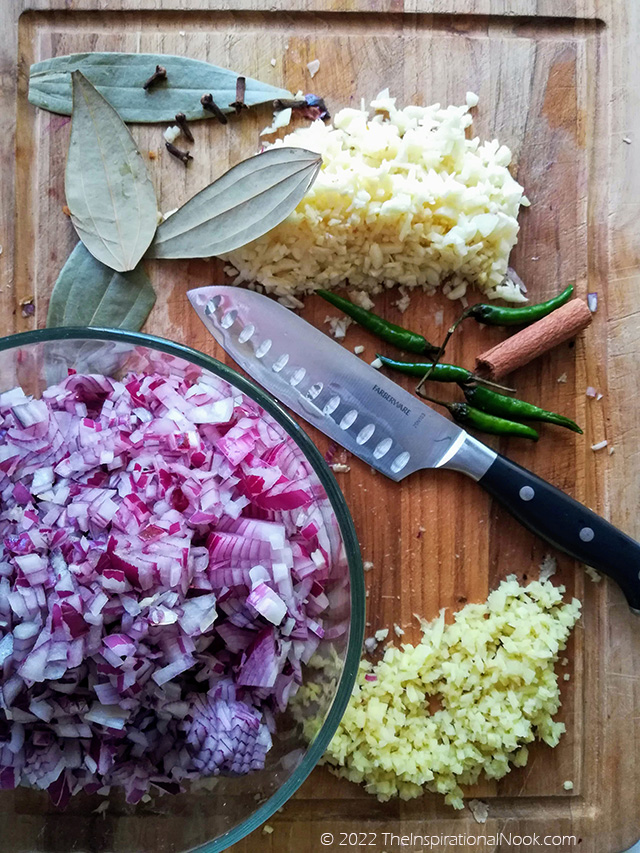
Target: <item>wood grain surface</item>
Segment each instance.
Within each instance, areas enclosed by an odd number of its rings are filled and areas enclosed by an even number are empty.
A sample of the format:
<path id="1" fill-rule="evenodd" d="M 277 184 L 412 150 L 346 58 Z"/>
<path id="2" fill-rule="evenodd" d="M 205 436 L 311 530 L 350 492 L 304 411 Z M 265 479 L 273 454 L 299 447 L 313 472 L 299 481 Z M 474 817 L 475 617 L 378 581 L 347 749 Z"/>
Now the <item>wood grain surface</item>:
<path id="1" fill-rule="evenodd" d="M 272 83 L 322 94 L 333 111 L 371 98 L 388 85 L 400 103 L 463 103 L 467 89 L 481 96 L 474 113 L 474 134 L 510 145 L 514 153 L 514 172 L 533 203 L 521 216 L 521 238 L 511 260 L 537 302 L 575 280 L 579 295 L 598 290 L 600 300 L 594 323 L 578 341 L 561 347 L 513 376 L 520 396 L 576 418 L 585 428 L 585 437 L 547 427 L 538 446 L 499 441 L 492 444 L 640 538 L 640 484 L 638 376 L 640 345 L 637 302 L 640 289 L 638 212 L 640 207 L 639 6 L 634 0 L 375 0 L 275 0 L 265 12 L 260 1 L 165 0 L 74 0 L 6 0 L 0 6 L 0 106 L 5 124 L 0 140 L 0 332 L 7 334 L 44 325 L 51 286 L 77 238 L 61 207 L 70 119 L 35 110 L 26 100 L 29 64 L 57 54 L 101 50 L 177 53 L 208 60 Z M 237 853 L 340 850 L 341 833 L 376 833 L 369 850 L 399 850 L 384 833 L 506 835 L 471 848 L 480 851 L 538 849 L 528 844 L 508 844 L 508 834 L 573 835 L 581 841 L 546 848 L 606 853 L 624 850 L 640 836 L 640 696 L 638 687 L 640 622 L 629 613 L 621 593 L 610 583 L 591 584 L 580 567 L 558 554 L 558 580 L 584 602 L 584 618 L 573 633 L 561 715 L 569 729 L 556 750 L 534 746 L 528 765 L 496 784 L 483 782 L 469 792 L 489 802 L 489 821 L 480 827 L 467 809 L 457 814 L 433 794 L 412 801 L 381 804 L 360 789 L 318 768 L 281 812 L 270 819 L 271 835 L 258 830 L 233 848 Z M 549 548 L 517 525 L 470 481 L 453 473 L 423 472 L 395 485 L 353 458 L 346 459 L 352 470 L 338 476 L 356 524 L 364 558 L 375 566 L 366 576 L 368 633 L 398 623 L 416 640 L 415 611 L 432 618 L 442 606 L 454 610 L 468 601 L 480 601 L 509 573 L 532 579 Z M 132 128 L 148 164 L 164 211 L 175 208 L 234 163 L 253 152 L 271 113 L 264 107 L 223 127 L 211 121 L 195 125 L 194 161 L 187 170 L 164 152 L 161 125 Z M 148 264 L 159 299 L 145 330 L 190 345 L 227 361 L 189 309 L 185 294 L 189 288 L 225 280 L 220 261 L 161 261 Z M 461 307 L 442 298 L 413 294 L 408 312 L 401 316 L 395 290 L 376 299 L 376 310 L 437 340 Z M 452 342 L 450 360 L 471 366 L 477 353 L 503 338 L 504 331 L 468 325 Z M 369 362 L 377 352 L 375 339 L 351 326 L 344 346 L 364 345 Z M 303 315 L 320 326 L 336 311 L 310 298 Z M 311 83 L 305 63 L 319 58 L 320 70 Z M 34 299 L 35 317 L 23 317 L 22 303 Z M 585 397 L 588 384 L 605 395 L 599 402 Z M 590 446 L 606 437 L 610 448 L 595 454 Z M 321 846 L 323 832 L 333 832 L 334 845 Z M 329 441 L 313 434 L 323 452 Z"/>

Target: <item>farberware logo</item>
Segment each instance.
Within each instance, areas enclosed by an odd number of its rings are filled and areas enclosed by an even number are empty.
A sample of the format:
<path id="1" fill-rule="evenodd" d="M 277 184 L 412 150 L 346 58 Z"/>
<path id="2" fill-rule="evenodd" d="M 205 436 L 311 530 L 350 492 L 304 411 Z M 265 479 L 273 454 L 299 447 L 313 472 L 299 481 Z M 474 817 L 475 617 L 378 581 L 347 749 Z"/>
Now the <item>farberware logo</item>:
<path id="1" fill-rule="evenodd" d="M 373 385 L 373 390 L 401 411 L 406 415 L 410 415 L 410 409 L 404 405 L 394 397 L 383 389 L 376 385 Z"/>

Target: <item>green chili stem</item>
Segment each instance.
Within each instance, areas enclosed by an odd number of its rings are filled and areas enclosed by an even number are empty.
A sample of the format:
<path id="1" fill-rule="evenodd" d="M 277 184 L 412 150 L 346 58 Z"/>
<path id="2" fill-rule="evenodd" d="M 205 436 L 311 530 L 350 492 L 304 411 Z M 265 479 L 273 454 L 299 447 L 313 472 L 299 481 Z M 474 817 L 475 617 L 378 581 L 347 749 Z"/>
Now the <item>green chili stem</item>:
<path id="1" fill-rule="evenodd" d="M 432 344 L 423 336 L 385 320 L 374 313 L 354 304 L 349 300 L 332 292 L 318 289 L 317 293 L 328 302 L 342 311 L 374 335 L 398 348 L 409 352 L 431 356 L 438 351 L 438 347 Z"/>
<path id="2" fill-rule="evenodd" d="M 478 376 L 466 369 L 456 365 L 443 363 L 433 364 L 418 362 L 411 362 L 389 358 L 378 353 L 377 357 L 384 366 L 401 373 L 412 376 L 423 376 L 426 369 L 432 369 L 431 379 L 440 382 L 455 382 L 461 385 L 473 382 L 484 384 L 506 391 L 515 391 L 507 387 Z"/>
<path id="3" fill-rule="evenodd" d="M 563 292 L 550 299 L 540 303 L 516 307 L 510 306 L 499 306 L 488 303 L 480 303 L 467 307 L 448 330 L 443 342 L 434 358 L 432 367 L 425 374 L 416 388 L 416 392 L 420 392 L 424 384 L 429 378 L 435 365 L 440 361 L 451 337 L 459 325 L 468 317 L 473 317 L 478 322 L 490 325 L 500 326 L 527 325 L 541 319 L 568 302 L 574 292 L 574 285 L 569 285 Z"/>

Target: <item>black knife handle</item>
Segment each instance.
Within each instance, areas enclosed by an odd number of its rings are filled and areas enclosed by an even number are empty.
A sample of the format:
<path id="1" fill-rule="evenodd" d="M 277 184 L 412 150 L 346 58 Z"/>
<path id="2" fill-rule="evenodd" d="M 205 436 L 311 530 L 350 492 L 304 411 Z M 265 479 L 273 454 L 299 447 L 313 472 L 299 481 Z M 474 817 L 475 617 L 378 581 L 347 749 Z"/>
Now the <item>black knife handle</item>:
<path id="1" fill-rule="evenodd" d="M 640 614 L 640 544 L 605 520 L 563 492 L 519 465 L 498 454 L 495 460 L 478 482 L 522 524 L 561 551 L 611 577 L 621 588 L 632 610 Z"/>

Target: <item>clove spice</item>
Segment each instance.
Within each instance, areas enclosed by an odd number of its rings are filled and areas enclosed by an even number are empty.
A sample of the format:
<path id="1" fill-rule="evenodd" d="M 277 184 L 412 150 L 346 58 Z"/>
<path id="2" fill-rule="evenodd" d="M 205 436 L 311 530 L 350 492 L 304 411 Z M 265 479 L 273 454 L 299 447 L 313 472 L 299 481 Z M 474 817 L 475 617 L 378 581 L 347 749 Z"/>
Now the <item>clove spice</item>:
<path id="1" fill-rule="evenodd" d="M 194 143 L 194 138 L 190 128 L 188 125 L 186 117 L 183 112 L 180 112 L 175 115 L 175 121 L 177 126 L 181 129 L 182 133 L 189 142 Z"/>
<path id="2" fill-rule="evenodd" d="M 240 113 L 242 109 L 247 109 L 248 107 L 244 101 L 246 90 L 246 78 L 243 76 L 238 76 L 236 82 L 236 100 L 229 105 L 235 110 L 236 114 Z"/>
<path id="3" fill-rule="evenodd" d="M 307 106 L 306 100 L 302 99 L 275 99 L 273 102 L 273 108 L 275 112 L 279 112 L 285 109 L 291 108 L 294 109 L 301 109 Z"/>
<path id="4" fill-rule="evenodd" d="M 183 162 L 186 167 L 189 161 L 193 160 L 192 156 L 189 152 L 181 150 L 171 143 L 167 141 L 165 144 L 168 151 L 172 155 Z"/>
<path id="5" fill-rule="evenodd" d="M 167 75 L 166 68 L 158 64 L 155 71 L 147 80 L 143 85 L 144 90 L 148 91 L 158 82 L 162 80 L 167 80 Z"/>
<path id="6" fill-rule="evenodd" d="M 312 121 L 319 118 L 325 120 L 330 118 L 329 112 L 323 99 L 315 95 L 309 94 L 302 99 L 277 99 L 273 101 L 273 107 L 275 112 L 279 112 L 285 109 L 290 108 L 296 111 L 303 117 Z"/>
<path id="7" fill-rule="evenodd" d="M 213 99 L 212 95 L 210 94 L 204 94 L 201 98 L 201 103 L 204 109 L 214 114 L 221 124 L 227 124 L 228 122 L 227 118 L 223 112 Z"/>

